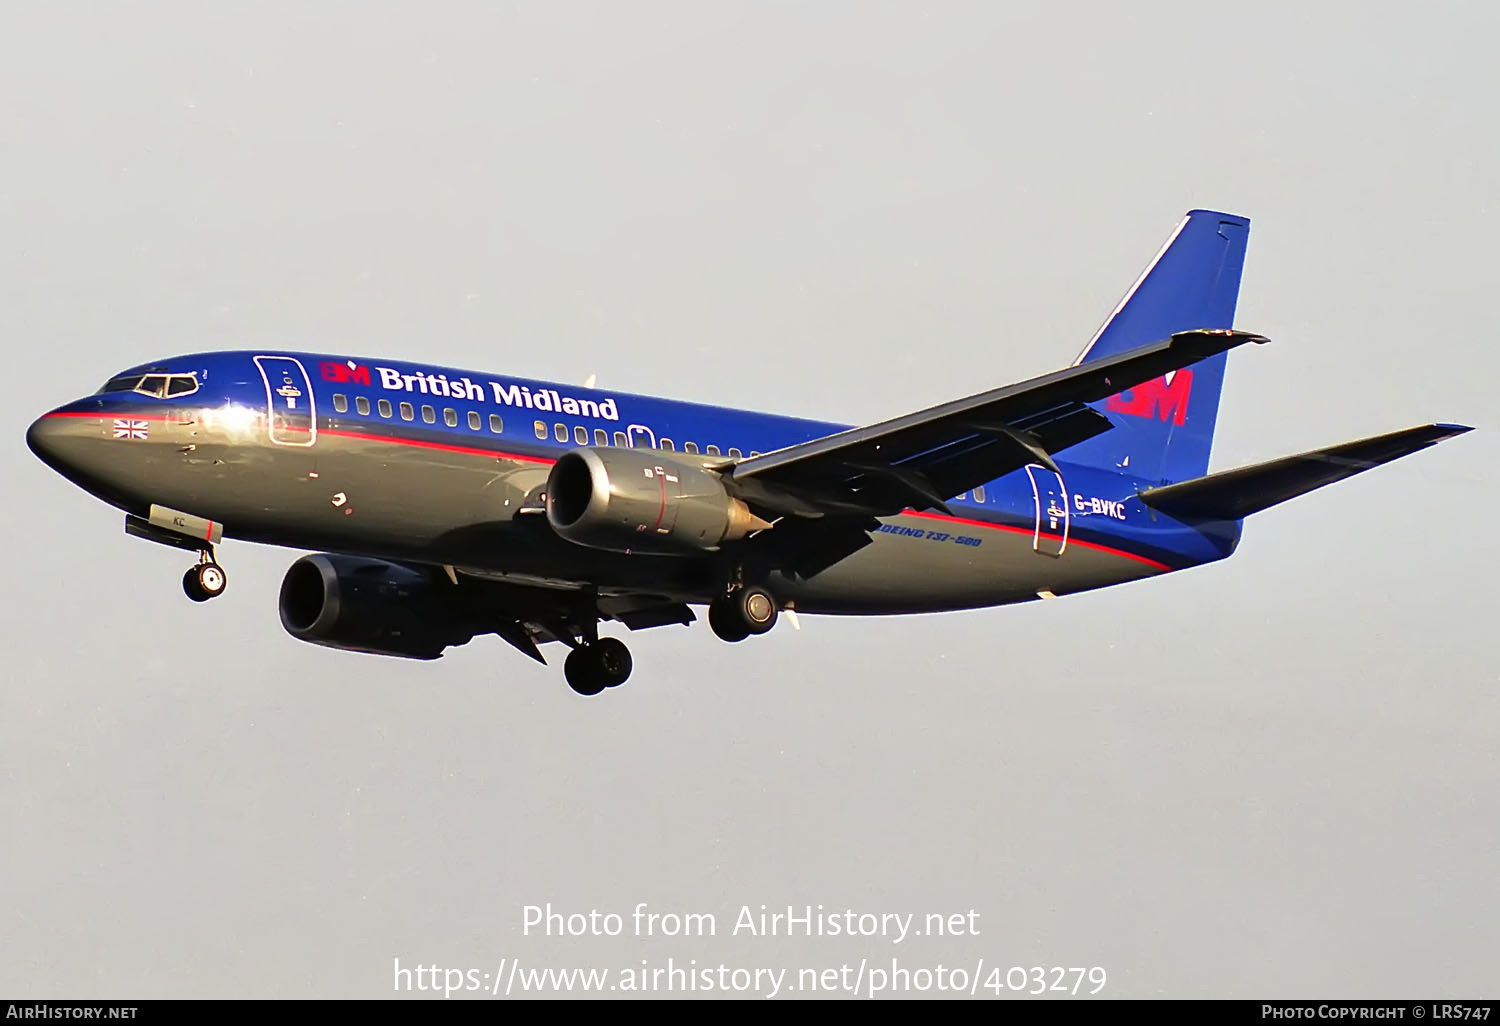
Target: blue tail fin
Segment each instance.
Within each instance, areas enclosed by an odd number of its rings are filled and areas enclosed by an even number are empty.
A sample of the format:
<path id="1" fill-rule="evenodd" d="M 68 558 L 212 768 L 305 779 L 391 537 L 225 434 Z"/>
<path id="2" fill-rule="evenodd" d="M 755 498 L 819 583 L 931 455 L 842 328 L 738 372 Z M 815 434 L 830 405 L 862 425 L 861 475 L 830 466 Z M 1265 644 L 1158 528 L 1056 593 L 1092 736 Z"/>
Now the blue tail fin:
<path id="1" fill-rule="evenodd" d="M 1074 364 L 1087 363 L 1185 330 L 1232 328 L 1250 223 L 1246 217 L 1196 209 L 1190 212 Z M 1066 451 L 1066 461 L 1128 473 L 1157 482 L 1183 481 L 1206 474 L 1228 354 L 1220 354 L 1167 376 L 1146 383 L 1092 405 L 1114 422 L 1115 428 Z"/>

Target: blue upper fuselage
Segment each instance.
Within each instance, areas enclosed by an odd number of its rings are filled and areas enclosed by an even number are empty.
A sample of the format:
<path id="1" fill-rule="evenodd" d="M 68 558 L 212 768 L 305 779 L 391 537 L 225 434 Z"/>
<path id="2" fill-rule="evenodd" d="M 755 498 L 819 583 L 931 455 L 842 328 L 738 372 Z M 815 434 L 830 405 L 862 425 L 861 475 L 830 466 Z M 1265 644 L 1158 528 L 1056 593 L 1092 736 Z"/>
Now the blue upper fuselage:
<path id="1" fill-rule="evenodd" d="M 191 354 L 145 364 L 117 374 L 103 391 L 54 411 L 60 415 L 106 414 L 123 418 L 164 419 L 175 410 L 207 410 L 232 419 L 236 411 L 266 411 L 272 389 L 306 393 L 305 422 L 271 424 L 272 437 L 255 440 L 314 446 L 319 436 L 330 435 L 549 463 L 566 450 L 582 446 L 634 446 L 734 460 L 791 446 L 847 429 L 846 425 L 394 360 L 302 353 L 265 354 L 246 351 Z M 1159 482 L 1067 463 L 1065 450 L 1059 459 L 1071 544 L 1107 549 L 1163 569 L 1177 569 L 1227 557 L 1239 540 L 1241 521 L 1186 524 L 1145 507 L 1134 496 Z M 922 516 L 980 527 L 1032 528 L 1040 501 L 1033 476 L 1023 469 L 947 501 L 954 518 L 931 512 Z"/>

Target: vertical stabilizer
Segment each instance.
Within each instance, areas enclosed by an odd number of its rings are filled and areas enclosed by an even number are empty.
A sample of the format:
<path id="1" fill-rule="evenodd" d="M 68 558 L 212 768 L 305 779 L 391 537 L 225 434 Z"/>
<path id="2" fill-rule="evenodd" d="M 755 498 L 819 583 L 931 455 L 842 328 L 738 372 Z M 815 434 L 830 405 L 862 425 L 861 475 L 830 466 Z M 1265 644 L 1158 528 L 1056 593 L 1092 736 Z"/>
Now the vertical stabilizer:
<path id="1" fill-rule="evenodd" d="M 1205 210 L 1190 211 L 1076 361 L 1076 366 L 1187 330 L 1232 328 L 1248 236 L 1249 220 L 1241 216 Z M 1092 405 L 1114 422 L 1116 428 L 1066 451 L 1066 461 L 1132 474 L 1161 483 L 1200 477 L 1207 471 L 1228 354 L 1220 354 Z"/>

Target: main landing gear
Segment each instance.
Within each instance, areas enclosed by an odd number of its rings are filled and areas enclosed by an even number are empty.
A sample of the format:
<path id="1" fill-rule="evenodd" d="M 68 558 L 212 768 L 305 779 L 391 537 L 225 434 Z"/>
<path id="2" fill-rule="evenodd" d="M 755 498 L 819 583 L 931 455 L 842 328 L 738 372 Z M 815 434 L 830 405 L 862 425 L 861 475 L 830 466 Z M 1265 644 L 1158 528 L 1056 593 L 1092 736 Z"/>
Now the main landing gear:
<path id="1" fill-rule="evenodd" d="M 773 596 L 763 587 L 738 585 L 714 599 L 709 606 L 708 616 L 710 627 L 719 638 L 728 642 L 739 642 L 750 636 L 764 634 L 773 628 L 778 618 L 778 606 Z"/>
<path id="2" fill-rule="evenodd" d="M 196 602 L 204 602 L 223 593 L 227 584 L 227 575 L 221 566 L 215 561 L 212 548 L 201 551 L 199 563 L 187 571 L 183 578 L 183 588 L 188 597 Z"/>
<path id="3" fill-rule="evenodd" d="M 632 671 L 633 661 L 628 649 L 624 643 L 612 637 L 604 637 L 590 642 L 581 643 L 570 652 L 564 663 L 564 673 L 569 686 L 580 695 L 594 696 L 609 688 L 624 684 Z"/>

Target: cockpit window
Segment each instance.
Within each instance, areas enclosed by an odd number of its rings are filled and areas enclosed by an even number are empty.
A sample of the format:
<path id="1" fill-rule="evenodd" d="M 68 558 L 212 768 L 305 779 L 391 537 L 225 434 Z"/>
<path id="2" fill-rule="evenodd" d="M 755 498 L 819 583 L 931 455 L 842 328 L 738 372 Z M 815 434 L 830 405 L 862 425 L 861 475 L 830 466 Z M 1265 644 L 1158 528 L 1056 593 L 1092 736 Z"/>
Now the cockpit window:
<path id="1" fill-rule="evenodd" d="M 156 398 L 178 397 L 198 391 L 199 385 L 196 374 L 149 374 L 131 373 L 112 378 L 100 389 L 100 393 L 134 392 Z"/>

